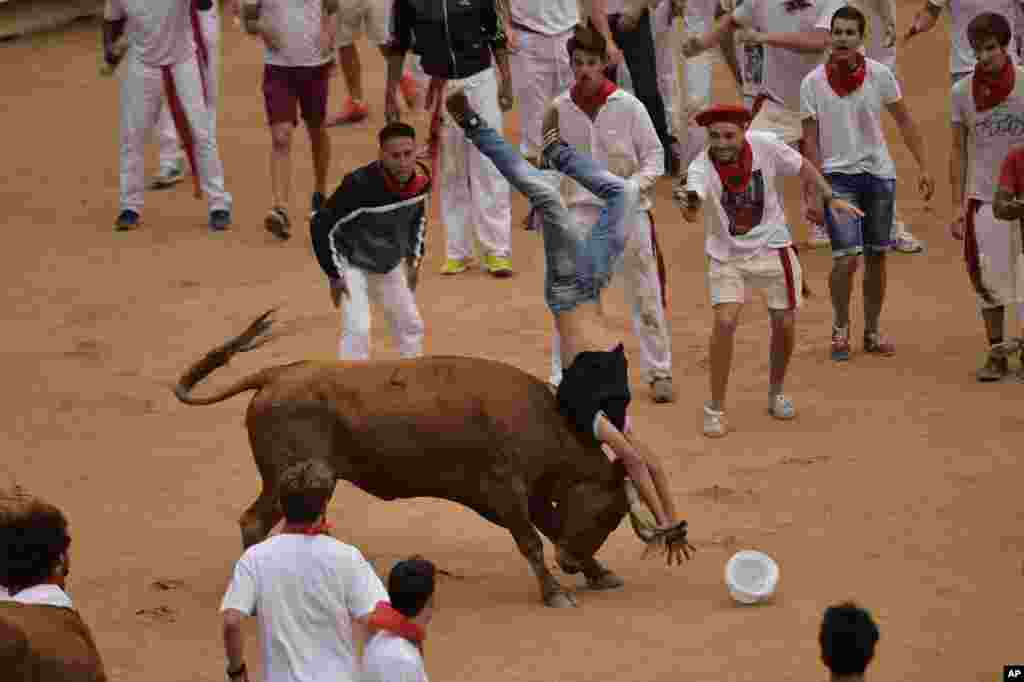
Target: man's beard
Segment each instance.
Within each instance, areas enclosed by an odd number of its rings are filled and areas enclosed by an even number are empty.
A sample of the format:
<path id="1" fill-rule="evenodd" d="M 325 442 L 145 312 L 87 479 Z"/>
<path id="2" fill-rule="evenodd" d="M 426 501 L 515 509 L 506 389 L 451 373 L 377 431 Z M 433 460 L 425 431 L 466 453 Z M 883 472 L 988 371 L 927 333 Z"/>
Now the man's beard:
<path id="1" fill-rule="evenodd" d="M 713 160 L 724 163 L 729 163 L 735 160 L 738 157 L 739 149 L 724 149 L 720 150 L 710 149 L 709 154 Z"/>

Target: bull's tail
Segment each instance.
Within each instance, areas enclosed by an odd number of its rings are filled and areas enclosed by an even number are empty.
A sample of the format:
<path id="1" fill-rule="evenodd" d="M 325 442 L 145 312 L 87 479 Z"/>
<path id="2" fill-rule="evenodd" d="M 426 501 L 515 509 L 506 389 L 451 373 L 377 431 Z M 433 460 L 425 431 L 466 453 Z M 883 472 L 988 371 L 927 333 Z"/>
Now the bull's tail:
<path id="1" fill-rule="evenodd" d="M 273 368 L 253 373 L 212 396 L 196 397 L 191 394 L 192 389 L 216 370 L 228 364 L 234 355 L 256 349 L 272 339 L 270 332 L 273 321 L 270 316 L 275 311 L 271 309 L 252 322 L 245 331 L 210 351 L 183 374 L 174 388 L 175 395 L 181 402 L 191 405 L 208 405 L 220 402 L 247 391 L 261 389 L 272 377 Z"/>

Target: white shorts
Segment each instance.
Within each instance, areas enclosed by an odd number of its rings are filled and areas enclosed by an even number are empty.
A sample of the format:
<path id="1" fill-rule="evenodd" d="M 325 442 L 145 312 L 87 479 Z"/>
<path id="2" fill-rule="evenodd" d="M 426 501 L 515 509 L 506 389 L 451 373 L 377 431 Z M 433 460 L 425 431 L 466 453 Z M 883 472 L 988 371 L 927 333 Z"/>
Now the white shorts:
<path id="1" fill-rule="evenodd" d="M 798 143 L 802 140 L 803 134 L 802 122 L 806 116 L 800 112 L 792 111 L 784 108 L 772 100 L 765 98 L 759 111 L 751 123 L 750 130 L 773 133 L 788 145 L 796 147 Z"/>
<path id="2" fill-rule="evenodd" d="M 979 304 L 982 309 L 989 309 L 1024 303 L 1024 254 L 1022 250 L 1020 225 L 1018 221 L 1005 221 L 995 218 L 991 204 L 986 203 L 981 206 L 974 217 L 979 264 L 982 285 L 992 295 L 992 301 L 986 301 L 979 293 Z"/>
<path id="3" fill-rule="evenodd" d="M 766 247 L 756 255 L 748 258 L 722 261 L 709 257 L 708 279 L 712 306 L 728 303 L 745 304 L 751 291 L 758 290 L 763 294 L 769 310 L 795 310 L 802 305 L 802 269 L 793 249 L 788 247 L 779 249 Z"/>
<path id="4" fill-rule="evenodd" d="M 378 45 L 382 45 L 388 42 L 389 36 L 389 9 L 391 3 L 384 0 L 339 0 L 339 6 L 337 14 L 337 30 L 335 42 L 335 48 L 351 46 L 362 33 L 364 29 L 369 40 Z"/>

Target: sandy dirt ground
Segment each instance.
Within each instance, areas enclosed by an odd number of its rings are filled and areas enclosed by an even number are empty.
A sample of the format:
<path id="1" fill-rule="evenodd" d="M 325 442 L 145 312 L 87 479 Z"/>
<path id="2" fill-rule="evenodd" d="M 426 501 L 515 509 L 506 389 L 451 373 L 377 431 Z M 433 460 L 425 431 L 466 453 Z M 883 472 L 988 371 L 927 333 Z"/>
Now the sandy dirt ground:
<path id="1" fill-rule="evenodd" d="M 579 609 L 554 611 L 541 605 L 534 579 L 507 533 L 453 503 L 426 499 L 384 503 L 342 483 L 329 510 L 339 536 L 361 548 L 384 575 L 398 558 L 421 552 L 445 570 L 427 650 L 429 673 L 434 680 L 692 680 L 823 680 L 815 639 L 822 610 L 831 603 L 851 597 L 873 610 L 883 634 L 872 680 L 998 680 L 1003 664 L 1024 660 L 1024 506 L 1021 488 L 1019 382 L 977 385 L 971 374 L 983 359 L 984 337 L 957 243 L 948 236 L 948 33 L 944 27 L 918 39 L 901 57 L 907 100 L 925 131 L 933 174 L 941 181 L 931 211 L 915 198 L 913 161 L 894 133 L 892 146 L 902 177 L 900 206 L 929 249 L 924 255 L 892 255 L 884 328 L 899 346 L 897 358 L 855 356 L 840 367 L 829 360 L 828 252 L 807 252 L 802 260 L 815 295 L 798 315 L 799 339 L 787 386 L 800 412 L 794 423 L 776 423 L 766 414 L 767 315 L 758 300 L 743 313 L 728 405 L 735 432 L 715 443 L 700 435 L 700 406 L 706 397 L 709 320 L 700 228 L 681 223 L 662 182 L 655 216 L 667 258 L 677 404 L 654 406 L 636 375 L 633 413 L 636 426 L 662 456 L 700 554 L 683 568 L 640 559 L 642 548 L 624 523 L 598 555 L 627 581 L 620 592 L 578 592 Z M 116 80 L 99 78 L 99 27 L 94 22 L 0 46 L 5 180 L 0 189 L 7 239 L 0 253 L 3 333 L 0 485 L 18 483 L 64 507 L 74 534 L 71 594 L 93 628 L 113 681 L 218 681 L 224 668 L 217 609 L 240 545 L 236 519 L 259 490 L 242 420 L 246 398 L 200 409 L 179 405 L 168 389 L 185 366 L 271 305 L 300 332 L 244 357 L 215 377 L 214 384 L 278 361 L 334 357 L 339 323 L 301 224 L 291 242 L 277 243 L 261 228 L 269 194 L 259 46 L 225 22 L 219 141 L 236 207 L 234 229 L 218 236 L 206 231 L 206 203 L 192 198 L 189 184 L 147 196 L 143 229 L 125 235 L 111 230 L 118 208 L 118 89 Z M 433 222 L 419 298 L 428 327 L 427 352 L 487 356 L 547 378 L 550 318 L 543 304 L 541 242 L 536 234 L 514 229 L 514 279 L 496 280 L 478 271 L 442 279 L 443 229 Z M 723 585 L 724 562 L 739 548 L 759 548 L 778 558 L 782 579 L 773 604 L 757 607 L 734 606 Z M 334 131 L 333 183 L 375 154 L 374 133 L 382 123 L 383 60 L 369 48 L 363 50 L 373 111 L 368 123 Z M 293 214 L 304 215 L 312 182 L 307 141 L 298 130 Z M 639 351 L 620 288 L 609 296 L 609 309 L 631 352 Z M 378 357 L 396 356 L 378 314 L 373 335 Z M 260 670 L 255 622 L 247 623 L 250 667 Z M 737 98 L 720 64 L 715 93 L 725 101 Z M 900 2 L 901 28 L 918 3 Z M 340 106 L 343 85 L 336 75 L 331 107 Z M 515 198 L 514 221 L 524 217 L 525 203 Z M 510 115 L 505 128 L 516 138 L 516 116 Z"/>

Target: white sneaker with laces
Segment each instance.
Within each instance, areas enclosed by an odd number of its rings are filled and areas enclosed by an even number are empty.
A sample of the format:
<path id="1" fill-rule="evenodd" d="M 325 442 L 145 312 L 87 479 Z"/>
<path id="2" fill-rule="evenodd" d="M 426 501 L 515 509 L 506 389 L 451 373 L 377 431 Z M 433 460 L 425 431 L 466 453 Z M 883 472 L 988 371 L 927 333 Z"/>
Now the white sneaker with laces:
<path id="1" fill-rule="evenodd" d="M 704 419 L 703 424 L 703 432 L 706 437 L 717 438 L 726 435 L 728 428 L 724 411 L 715 410 L 705 403 L 703 410 Z"/>
<path id="2" fill-rule="evenodd" d="M 770 398 L 769 412 L 775 419 L 787 420 L 795 418 L 795 408 L 793 403 L 789 398 L 782 394 L 778 394 Z"/>

